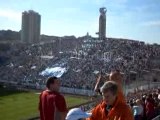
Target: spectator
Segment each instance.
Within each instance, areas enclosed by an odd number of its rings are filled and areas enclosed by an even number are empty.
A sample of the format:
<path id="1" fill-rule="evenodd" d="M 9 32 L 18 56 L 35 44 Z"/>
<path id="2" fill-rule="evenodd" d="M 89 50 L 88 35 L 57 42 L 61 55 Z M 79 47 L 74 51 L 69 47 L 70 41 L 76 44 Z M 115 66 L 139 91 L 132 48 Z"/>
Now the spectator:
<path id="1" fill-rule="evenodd" d="M 146 114 L 147 120 L 151 120 L 154 116 L 155 114 L 153 101 L 149 96 L 146 100 Z"/>
<path id="2" fill-rule="evenodd" d="M 64 98 L 59 92 L 60 84 L 60 80 L 58 78 L 54 77 L 51 77 L 47 79 L 46 85 L 47 89 L 43 91 L 40 95 L 39 99 L 39 103 L 40 119 L 43 120 L 65 120 L 66 115 L 67 111 L 67 108 L 66 103 Z"/>
<path id="3" fill-rule="evenodd" d="M 121 101 L 125 101 L 125 97 L 123 93 L 122 82 L 122 76 L 119 70 L 114 70 L 116 71 L 112 71 L 109 76 L 109 80 L 111 81 L 115 81 L 117 83 L 118 87 L 118 94 L 119 98 Z M 97 80 L 97 82 L 95 86 L 95 91 L 99 91 L 99 90 L 98 86 L 101 80 L 101 75 L 100 75 Z"/>
<path id="4" fill-rule="evenodd" d="M 146 96 L 144 95 L 142 95 L 142 101 L 143 111 L 143 115 L 142 119 L 144 120 L 148 119 L 146 117 L 146 109 L 145 102 Z"/>
<path id="5" fill-rule="evenodd" d="M 143 116 L 143 107 L 141 103 L 140 99 L 137 99 L 134 106 L 133 107 L 134 120 L 142 120 Z"/>
<path id="6" fill-rule="evenodd" d="M 91 117 L 86 120 L 112 120 L 110 119 L 117 120 L 134 120 L 133 115 L 130 108 L 129 107 L 126 103 L 121 101 L 120 99 L 119 101 L 118 90 L 118 86 L 115 82 L 111 81 L 107 81 L 109 82 L 105 82 L 101 89 L 102 94 L 103 98 L 103 101 L 94 108 L 93 108 Z"/>

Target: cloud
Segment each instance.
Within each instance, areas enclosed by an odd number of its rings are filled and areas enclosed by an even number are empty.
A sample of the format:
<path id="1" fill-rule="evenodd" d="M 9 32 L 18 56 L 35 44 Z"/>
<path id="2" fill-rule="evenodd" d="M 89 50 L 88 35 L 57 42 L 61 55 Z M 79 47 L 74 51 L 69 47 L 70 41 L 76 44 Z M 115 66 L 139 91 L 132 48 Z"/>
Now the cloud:
<path id="1" fill-rule="evenodd" d="M 0 17 L 2 18 L 6 18 L 12 21 L 19 22 L 21 21 L 21 12 L 9 9 L 0 9 Z"/>
<path id="2" fill-rule="evenodd" d="M 156 20 L 158 21 L 150 21 L 142 23 L 143 26 L 152 27 L 160 27 L 160 20 Z"/>

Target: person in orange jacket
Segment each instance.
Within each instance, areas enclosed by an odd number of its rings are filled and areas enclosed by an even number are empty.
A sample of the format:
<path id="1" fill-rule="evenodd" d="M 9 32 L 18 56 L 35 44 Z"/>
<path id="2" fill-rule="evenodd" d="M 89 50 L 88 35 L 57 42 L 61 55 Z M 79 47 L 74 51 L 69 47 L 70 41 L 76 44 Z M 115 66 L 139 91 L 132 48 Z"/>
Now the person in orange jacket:
<path id="1" fill-rule="evenodd" d="M 134 120 L 133 114 L 130 108 L 126 103 L 127 102 L 124 102 L 120 100 L 120 96 L 118 94 L 118 86 L 116 82 L 112 81 L 108 81 L 106 82 L 105 82 L 103 86 L 101 88 L 102 95 L 103 97 L 103 101 L 96 106 L 96 107 L 91 110 L 92 115 L 91 116 L 90 118 L 86 119 L 87 120 Z"/>
<path id="2" fill-rule="evenodd" d="M 113 81 L 117 83 L 118 87 L 118 94 L 119 98 L 121 101 L 126 102 L 125 96 L 124 96 L 122 84 L 123 84 L 123 79 L 122 75 L 119 70 L 114 70 L 116 71 L 112 71 L 109 75 L 109 81 Z M 100 92 L 100 89 L 98 87 L 102 79 L 101 78 L 101 74 L 100 74 L 97 79 L 97 84 L 96 82 L 95 89 L 93 89 L 97 92 Z"/>

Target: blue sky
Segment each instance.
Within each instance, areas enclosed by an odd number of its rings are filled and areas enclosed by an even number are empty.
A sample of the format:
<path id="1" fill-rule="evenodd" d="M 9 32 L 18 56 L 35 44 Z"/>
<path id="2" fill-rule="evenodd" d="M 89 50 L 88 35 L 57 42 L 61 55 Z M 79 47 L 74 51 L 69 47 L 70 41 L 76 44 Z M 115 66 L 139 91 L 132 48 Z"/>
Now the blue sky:
<path id="1" fill-rule="evenodd" d="M 98 30 L 99 8 L 103 6 L 107 8 L 107 16 L 106 35 L 109 37 L 122 38 L 126 38 L 143 41 L 147 43 L 160 43 L 160 0 L 0 0 L 0 29 L 9 29 L 19 31 L 21 28 L 21 14 L 23 11 L 31 9 L 37 12 L 41 15 L 41 34 L 61 36 L 68 35 L 82 36 L 89 32 L 92 36 L 96 36 L 95 32 L 99 31 Z"/>

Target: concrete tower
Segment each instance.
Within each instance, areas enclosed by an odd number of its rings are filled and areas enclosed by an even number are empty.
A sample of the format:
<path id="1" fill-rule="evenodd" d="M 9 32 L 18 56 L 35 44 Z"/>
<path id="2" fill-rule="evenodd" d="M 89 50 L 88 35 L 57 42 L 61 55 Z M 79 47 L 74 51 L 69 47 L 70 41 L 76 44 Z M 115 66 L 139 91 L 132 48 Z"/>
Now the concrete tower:
<path id="1" fill-rule="evenodd" d="M 106 13 L 107 9 L 104 7 L 103 7 L 99 9 L 100 13 L 99 22 L 99 30 L 98 35 L 99 33 L 99 39 L 101 40 L 105 40 L 106 36 Z"/>
<path id="2" fill-rule="evenodd" d="M 41 17 L 38 13 L 33 11 L 34 10 L 30 10 L 28 11 L 24 11 L 22 14 L 22 19 L 21 34 L 21 41 L 27 43 L 38 43 L 40 39 L 40 29 L 41 21 Z"/>

